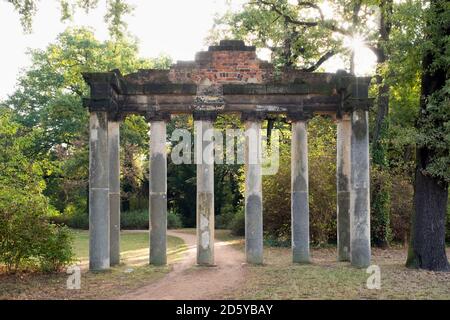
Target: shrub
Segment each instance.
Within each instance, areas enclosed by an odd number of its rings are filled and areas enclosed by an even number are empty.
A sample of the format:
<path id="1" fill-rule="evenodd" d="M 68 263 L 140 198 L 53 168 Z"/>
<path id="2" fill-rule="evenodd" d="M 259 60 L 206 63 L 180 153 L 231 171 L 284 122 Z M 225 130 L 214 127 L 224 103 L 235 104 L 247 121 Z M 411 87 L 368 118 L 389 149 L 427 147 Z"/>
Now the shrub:
<path id="1" fill-rule="evenodd" d="M 179 215 L 176 211 L 172 210 L 169 210 L 167 218 L 167 225 L 168 229 L 175 229 L 182 228 L 182 222 L 181 215 Z"/>
<path id="2" fill-rule="evenodd" d="M 19 193 L 14 193 L 13 190 L 3 188 L 0 193 L 0 263 L 5 265 L 7 272 L 14 272 L 24 268 L 35 268 L 45 271 L 57 271 L 72 261 L 73 254 L 71 244 L 72 240 L 67 229 L 53 224 L 48 221 L 46 216 L 48 209 L 45 197 L 41 195 L 26 195 Z"/>
<path id="3" fill-rule="evenodd" d="M 391 203 L 392 181 L 391 174 L 387 169 L 383 169 L 378 165 L 372 165 L 370 174 L 371 204 L 371 239 L 373 244 L 379 247 L 387 248 L 392 239 L 391 220 Z"/>
<path id="4" fill-rule="evenodd" d="M 79 208 L 72 204 L 69 204 L 65 209 L 63 213 L 55 216 L 52 216 L 48 219 L 53 223 L 59 225 L 65 225 L 71 228 L 76 229 L 89 230 L 89 214 L 85 208 Z"/>
<path id="5" fill-rule="evenodd" d="M 122 212 L 121 215 L 121 229 L 130 229 L 134 230 L 139 229 L 148 229 L 149 227 L 149 215 L 147 210 L 135 210 L 133 211 Z"/>
<path id="6" fill-rule="evenodd" d="M 392 190 L 394 191 L 391 195 L 390 221 L 392 233 L 392 240 L 396 242 L 407 244 L 411 224 L 410 223 L 411 215 L 413 211 L 413 203 L 414 189 L 409 177 L 405 175 L 396 175 L 392 177 Z"/>
<path id="7" fill-rule="evenodd" d="M 314 117 L 309 123 L 308 129 L 309 139 L 308 147 L 309 151 L 309 188 L 310 232 L 311 242 L 317 244 L 324 244 L 336 241 L 336 133 L 334 124 L 330 120 L 323 117 Z M 280 163 L 278 172 L 272 176 L 263 177 L 263 194 L 264 228 L 266 240 L 274 244 L 282 244 L 290 242 L 291 232 L 291 209 L 290 205 L 291 199 L 291 164 L 290 137 L 288 133 L 280 143 Z"/>
<path id="8" fill-rule="evenodd" d="M 39 257 L 40 269 L 45 272 L 55 272 L 60 270 L 74 261 L 74 254 L 72 248 L 73 236 L 68 227 L 64 226 L 58 226 L 51 223 L 48 227 L 48 232 L 42 243 L 39 247 Z"/>
<path id="9" fill-rule="evenodd" d="M 233 235 L 240 236 L 245 236 L 245 214 L 243 209 L 241 210 L 240 210 L 236 213 L 231 221 L 230 226 L 231 232 Z"/>
<path id="10" fill-rule="evenodd" d="M 149 215 L 148 210 L 137 210 L 133 211 L 121 212 L 121 229 L 130 229 L 134 230 L 141 229 L 149 229 Z M 173 210 L 169 210 L 167 217 L 167 225 L 168 229 L 174 229 L 183 227 L 181 217 L 178 213 Z"/>

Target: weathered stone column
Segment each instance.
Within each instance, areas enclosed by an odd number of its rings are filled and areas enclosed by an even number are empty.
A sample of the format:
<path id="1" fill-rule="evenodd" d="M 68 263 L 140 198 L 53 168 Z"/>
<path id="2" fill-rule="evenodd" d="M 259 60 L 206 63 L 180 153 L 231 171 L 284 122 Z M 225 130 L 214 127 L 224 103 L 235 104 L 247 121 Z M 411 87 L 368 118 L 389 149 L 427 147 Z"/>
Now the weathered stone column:
<path id="1" fill-rule="evenodd" d="M 351 243 L 350 247 L 351 265 L 358 267 L 366 267 L 370 265 L 371 256 L 370 235 L 370 219 L 369 158 L 368 116 L 368 111 L 362 108 L 355 108 L 352 113 L 351 122 L 352 129 L 351 140 L 351 183 L 350 206 L 350 226 L 351 234 L 350 239 Z"/>
<path id="2" fill-rule="evenodd" d="M 337 119 L 337 200 L 337 239 L 338 261 L 350 261 L 350 170 L 351 172 L 350 163 L 351 127 L 351 122 L 350 115 L 345 114 L 339 119 Z"/>
<path id="3" fill-rule="evenodd" d="M 293 263 L 310 263 L 310 257 L 309 214 L 309 203 L 308 150 L 307 127 L 307 121 L 311 115 L 300 112 L 301 113 L 287 115 L 292 122 L 291 160 L 291 225 L 292 245 Z"/>
<path id="4" fill-rule="evenodd" d="M 109 191 L 110 213 L 110 262 L 111 266 L 116 265 L 120 263 L 120 123 L 117 118 L 108 122 L 108 140 L 109 162 Z"/>
<path id="5" fill-rule="evenodd" d="M 263 264 L 263 220 L 262 197 L 262 156 L 261 152 L 262 148 L 261 131 L 261 123 L 264 118 L 264 114 L 252 112 L 242 113 L 242 119 L 245 123 L 245 134 L 246 138 L 245 145 L 245 233 L 246 255 L 246 262 L 254 264 Z"/>
<path id="6" fill-rule="evenodd" d="M 108 116 L 107 112 L 101 111 L 91 111 L 90 116 L 90 145 L 89 158 L 90 160 L 89 169 L 89 266 L 90 270 L 104 270 L 110 268 L 110 235 L 109 230 L 110 226 L 109 199 L 109 168 L 108 145 Z"/>
<path id="7" fill-rule="evenodd" d="M 167 250 L 166 236 L 167 230 L 167 161 L 166 138 L 166 122 L 170 119 L 170 114 L 149 114 L 147 119 L 150 123 L 150 165 L 149 178 L 150 201 L 149 205 L 150 223 L 150 264 L 155 265 L 165 265 L 167 262 L 166 250 Z"/>
<path id="8" fill-rule="evenodd" d="M 195 158 L 197 166 L 197 187 L 196 212 L 197 218 L 196 222 L 197 228 L 197 263 L 200 265 L 214 265 L 214 156 L 213 123 L 216 117 L 216 112 L 198 111 L 193 114 L 194 118 L 195 134 Z"/>

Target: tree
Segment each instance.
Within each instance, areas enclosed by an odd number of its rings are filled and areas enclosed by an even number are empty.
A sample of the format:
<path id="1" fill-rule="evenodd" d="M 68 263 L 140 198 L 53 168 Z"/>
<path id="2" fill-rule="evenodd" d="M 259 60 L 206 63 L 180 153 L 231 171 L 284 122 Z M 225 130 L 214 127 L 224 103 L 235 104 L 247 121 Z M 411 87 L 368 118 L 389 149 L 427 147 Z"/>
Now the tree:
<path id="1" fill-rule="evenodd" d="M 166 57 L 150 60 L 139 58 L 136 40 L 127 37 L 101 42 L 96 39 L 90 29 L 82 28 L 69 28 L 57 37 L 56 41 L 43 50 L 30 50 L 31 64 L 19 78 L 16 91 L 5 102 L 13 111 L 13 119 L 22 125 L 22 130 L 32 133 L 33 139 L 26 151 L 28 155 L 41 160 L 41 164 L 44 168 L 44 175 L 47 186 L 44 192 L 50 198 L 50 202 L 60 211 L 76 212 L 85 215 L 87 208 L 88 158 L 88 111 L 82 106 L 82 97 L 88 95 L 88 88 L 81 76 L 82 72 L 106 71 L 118 68 L 126 74 L 141 68 L 162 67 L 170 65 L 170 60 Z M 138 153 L 129 157 L 139 157 L 147 153 L 147 125 L 141 117 L 128 117 L 122 125 L 122 135 L 121 144 L 124 150 L 134 150 Z M 130 176 L 142 178 L 145 168 L 141 162 L 141 167 L 130 167 L 137 173 Z M 137 181 L 139 187 L 143 181 Z"/>
<path id="2" fill-rule="evenodd" d="M 40 268 L 45 271 L 56 271 L 71 262 L 73 257 L 70 234 L 67 229 L 48 223 L 48 217 L 55 213 L 55 209 L 51 206 L 43 193 L 45 186 L 42 167 L 40 160 L 28 157 L 25 152 L 33 138 L 31 134 L 27 134 L 19 124 L 13 121 L 12 112 L 4 106 L 0 106 L 0 264 L 5 265 L 8 272 L 15 271 L 22 267 L 27 267 L 38 263 Z"/>
<path id="3" fill-rule="evenodd" d="M 414 202 L 415 208 L 412 219 L 410 244 L 406 266 L 413 268 L 420 268 L 437 271 L 450 271 L 450 267 L 445 250 L 446 214 L 448 198 L 448 185 L 450 181 L 450 59 L 450 2 L 443 0 L 431 0 L 425 16 L 426 20 L 424 52 L 422 63 L 423 68 L 421 90 L 420 112 L 417 123 L 418 135 Z"/>

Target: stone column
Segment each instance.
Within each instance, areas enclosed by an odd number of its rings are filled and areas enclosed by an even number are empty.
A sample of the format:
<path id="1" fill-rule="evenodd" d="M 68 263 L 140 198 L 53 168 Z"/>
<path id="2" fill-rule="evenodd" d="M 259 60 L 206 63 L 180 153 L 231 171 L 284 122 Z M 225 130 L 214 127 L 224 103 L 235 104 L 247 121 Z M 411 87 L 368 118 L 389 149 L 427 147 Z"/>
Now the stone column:
<path id="1" fill-rule="evenodd" d="M 150 158 L 149 185 L 150 196 L 149 200 L 150 230 L 150 264 L 155 265 L 165 265 L 167 262 L 166 250 L 167 250 L 166 236 L 167 230 L 167 161 L 166 138 L 166 122 L 170 119 L 170 114 L 151 114 L 146 118 L 150 123 Z"/>
<path id="2" fill-rule="evenodd" d="M 197 218 L 196 222 L 197 228 L 197 263 L 200 265 L 214 265 L 214 151 L 213 128 L 213 123 L 216 117 L 216 112 L 197 111 L 193 113 L 194 118 L 195 134 L 195 158 L 197 166 L 197 188 L 196 211 Z"/>
<path id="3" fill-rule="evenodd" d="M 90 125 L 89 176 L 89 266 L 90 270 L 107 270 L 110 266 L 110 235 L 109 230 L 110 226 L 109 205 L 109 168 L 108 145 L 108 116 L 107 112 L 101 111 L 91 111 L 90 116 Z"/>
<path id="4" fill-rule="evenodd" d="M 247 113 L 242 113 L 242 120 L 245 124 L 245 134 L 246 138 L 245 145 L 245 232 L 246 262 L 254 264 L 263 264 L 263 221 L 262 198 L 262 157 L 261 150 L 262 146 L 261 133 L 261 123 L 265 115 L 255 112 L 249 112 Z"/>
<path id="5" fill-rule="evenodd" d="M 292 245 L 293 263 L 310 263 L 309 209 L 308 159 L 307 119 L 311 116 L 303 113 L 288 115 L 292 123 L 291 160 L 291 225 Z"/>
<path id="6" fill-rule="evenodd" d="M 338 261 L 350 261 L 350 170 L 351 172 L 350 163 L 351 127 L 351 122 L 350 115 L 344 115 L 339 119 L 337 121 L 337 199 L 337 239 Z"/>
<path id="7" fill-rule="evenodd" d="M 120 264 L 120 122 L 116 119 L 108 122 L 108 140 L 109 162 L 109 191 L 110 213 L 110 262 L 111 266 Z"/>
<path id="8" fill-rule="evenodd" d="M 350 247 L 351 265 L 358 267 L 366 267 L 370 265 L 371 256 L 370 235 L 370 220 L 369 159 L 368 117 L 368 111 L 362 108 L 355 108 L 352 113 L 351 120 L 352 133 L 351 136 L 351 183 L 350 206 L 350 228 L 351 232 L 350 239 L 351 243 Z"/>

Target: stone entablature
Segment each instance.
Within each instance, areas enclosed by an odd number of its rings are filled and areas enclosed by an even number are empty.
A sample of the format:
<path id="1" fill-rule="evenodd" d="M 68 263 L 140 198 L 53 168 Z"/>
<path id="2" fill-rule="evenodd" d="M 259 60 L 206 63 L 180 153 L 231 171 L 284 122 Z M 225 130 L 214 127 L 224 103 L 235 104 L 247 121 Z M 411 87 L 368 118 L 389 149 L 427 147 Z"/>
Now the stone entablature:
<path id="1" fill-rule="evenodd" d="M 309 73 L 294 69 L 287 69 L 276 72 L 271 64 L 257 58 L 255 47 L 245 45 L 243 41 L 231 40 L 222 40 L 218 46 L 210 46 L 209 50 L 197 53 L 195 61 L 182 61 L 175 64 L 168 70 L 143 70 L 124 76 L 118 70 L 102 73 L 85 73 L 84 77 L 91 87 L 91 98 L 85 100 L 85 104 L 92 110 L 107 108 L 115 112 L 145 114 L 153 109 L 174 113 L 190 113 L 195 110 L 209 110 L 216 109 L 222 112 L 240 112 L 253 109 L 274 113 L 296 112 L 298 107 L 302 107 L 306 112 L 321 114 L 336 114 L 340 115 L 342 111 L 349 110 L 355 105 L 367 107 L 371 104 L 367 97 L 370 78 L 352 76 L 344 72 L 333 73 Z"/>

